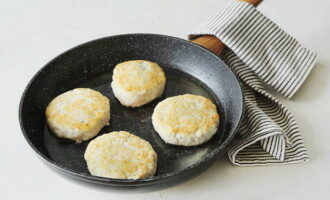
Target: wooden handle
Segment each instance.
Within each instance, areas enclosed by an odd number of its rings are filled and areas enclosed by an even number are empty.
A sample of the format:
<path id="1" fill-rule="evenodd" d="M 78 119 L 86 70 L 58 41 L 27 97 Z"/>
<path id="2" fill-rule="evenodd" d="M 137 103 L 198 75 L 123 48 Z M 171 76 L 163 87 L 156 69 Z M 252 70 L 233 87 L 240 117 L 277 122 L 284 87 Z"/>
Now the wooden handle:
<path id="1" fill-rule="evenodd" d="M 225 48 L 225 44 L 216 37 L 212 35 L 204 35 L 193 39 L 192 42 L 196 43 L 208 49 L 212 52 L 216 54 L 216 55 L 220 55 L 222 53 Z M 239 0 L 237 1 L 245 2 L 249 3 L 255 6 L 259 5 L 262 1 L 263 0 Z"/>

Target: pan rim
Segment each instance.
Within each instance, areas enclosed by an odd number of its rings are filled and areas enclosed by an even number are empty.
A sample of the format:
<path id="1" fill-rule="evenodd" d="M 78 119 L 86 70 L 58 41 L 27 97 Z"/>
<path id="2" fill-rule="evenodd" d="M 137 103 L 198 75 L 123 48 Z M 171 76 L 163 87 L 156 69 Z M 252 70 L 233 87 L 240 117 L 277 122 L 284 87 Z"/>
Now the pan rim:
<path id="1" fill-rule="evenodd" d="M 135 186 L 151 184 L 157 181 L 164 181 L 169 179 L 177 175 L 188 173 L 192 171 L 199 166 L 204 165 L 213 160 L 218 155 L 223 151 L 236 135 L 243 118 L 245 108 L 244 99 L 241 82 L 237 76 L 229 66 L 224 62 L 222 58 L 216 55 L 204 47 L 200 45 L 177 37 L 151 33 L 130 33 L 126 34 L 121 34 L 103 37 L 88 41 L 73 47 L 61 53 L 49 61 L 40 68 L 34 75 L 30 80 L 26 86 L 21 96 L 19 105 L 18 114 L 20 127 L 22 132 L 25 139 L 33 150 L 45 161 L 49 164 L 58 169 L 62 171 L 67 173 L 73 177 L 81 179 L 85 181 L 116 186 Z M 213 150 L 203 159 L 198 161 L 194 164 L 187 167 L 175 171 L 160 175 L 153 176 L 149 178 L 135 179 L 117 179 L 102 177 L 79 173 L 65 167 L 51 160 L 42 153 L 37 148 L 28 137 L 28 132 L 25 128 L 23 124 L 23 105 L 29 89 L 31 85 L 42 72 L 51 63 L 63 55 L 71 51 L 94 42 L 100 41 L 105 39 L 109 39 L 121 37 L 128 37 L 130 36 L 153 36 L 167 38 L 187 43 L 203 50 L 209 53 L 213 56 L 222 61 L 236 79 L 240 90 L 242 106 L 241 111 L 238 122 L 231 135 L 225 139 L 223 143 Z"/>

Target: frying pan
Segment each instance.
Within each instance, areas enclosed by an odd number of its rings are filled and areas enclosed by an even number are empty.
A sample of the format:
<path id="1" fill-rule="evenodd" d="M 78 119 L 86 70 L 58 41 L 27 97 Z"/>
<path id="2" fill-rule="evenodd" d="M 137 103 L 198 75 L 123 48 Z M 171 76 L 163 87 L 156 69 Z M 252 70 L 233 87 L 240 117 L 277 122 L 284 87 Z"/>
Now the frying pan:
<path id="1" fill-rule="evenodd" d="M 136 186 L 157 183 L 189 175 L 198 170 L 210 164 L 220 153 L 224 151 L 235 135 L 243 114 L 243 97 L 239 81 L 229 67 L 216 55 L 200 45 L 174 37 L 154 34 L 125 34 L 98 39 L 82 44 L 67 51 L 58 56 L 41 68 L 28 84 L 21 98 L 19 113 L 20 124 L 23 134 L 30 145 L 52 168 L 79 179 L 91 182 L 117 186 Z M 51 133 L 47 126 L 45 118 L 45 108 L 53 98 L 64 92 L 79 87 L 87 87 L 98 91 L 109 98 L 111 103 L 111 116 L 110 125 L 103 128 L 98 135 L 113 131 L 126 130 L 150 142 L 158 155 L 158 164 L 157 173 L 153 177 L 134 180 L 128 179 L 115 179 L 93 176 L 89 173 L 83 155 L 89 141 L 78 144 L 70 140 L 58 138 Z M 210 98 L 217 106 L 221 118 L 219 129 L 212 139 L 206 143 L 195 147 L 186 147 L 167 144 L 162 140 L 154 129 L 151 122 L 151 116 L 154 108 L 158 102 L 168 97 L 187 93 L 196 94 Z M 114 96 L 110 86 L 113 70 L 116 64 L 124 61 L 142 59 L 156 62 L 164 69 L 167 80 L 166 87 L 163 95 L 159 98 L 146 105 L 139 108 L 130 108 L 122 106 Z M 196 43 L 212 44 L 212 51 L 219 53 L 224 45 L 212 36 L 206 36 L 195 40 Z"/>

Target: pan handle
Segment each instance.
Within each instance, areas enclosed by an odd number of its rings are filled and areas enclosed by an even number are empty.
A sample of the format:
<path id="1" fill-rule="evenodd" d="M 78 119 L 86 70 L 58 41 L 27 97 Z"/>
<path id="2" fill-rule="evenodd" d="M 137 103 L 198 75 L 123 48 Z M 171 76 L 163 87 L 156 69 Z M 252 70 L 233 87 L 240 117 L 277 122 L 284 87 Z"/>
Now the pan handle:
<path id="1" fill-rule="evenodd" d="M 216 37 L 212 35 L 204 35 L 193 39 L 192 42 L 196 43 L 208 49 L 212 52 L 216 54 L 216 55 L 220 55 L 223 51 L 225 48 L 225 44 Z M 251 4 L 255 6 L 259 5 L 262 1 L 263 0 L 237 0 L 239 1 L 246 2 Z"/>

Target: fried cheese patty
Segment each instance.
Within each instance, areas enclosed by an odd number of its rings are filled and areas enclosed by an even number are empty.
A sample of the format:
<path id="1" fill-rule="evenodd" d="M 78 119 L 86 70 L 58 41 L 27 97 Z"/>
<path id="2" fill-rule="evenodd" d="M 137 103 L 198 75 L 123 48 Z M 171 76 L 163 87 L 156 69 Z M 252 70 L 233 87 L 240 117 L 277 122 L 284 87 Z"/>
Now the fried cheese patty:
<path id="1" fill-rule="evenodd" d="M 133 60 L 120 63 L 114 68 L 111 86 L 115 96 L 119 100 L 122 105 L 130 107 L 138 107 L 150 102 L 156 98 L 162 95 L 165 85 L 166 81 L 165 74 L 162 68 L 156 63 L 148 61 L 142 60 Z"/>
<path id="2" fill-rule="evenodd" d="M 168 98 L 160 102 L 155 108 L 152 117 L 152 122 L 155 129 L 166 143 L 185 146 L 193 146 L 202 144 L 209 140 L 217 131 L 219 124 L 219 116 L 215 105 L 207 98 L 201 96 L 189 94 L 185 94 Z"/>
<path id="3" fill-rule="evenodd" d="M 89 170 L 92 175 L 111 178 L 124 179 L 136 179 L 149 177 L 155 174 L 157 166 L 157 155 L 150 144 L 146 141 L 126 131 L 121 131 L 117 132 L 113 132 L 101 135 L 90 142 L 87 147 L 84 156 Z"/>
<path id="4" fill-rule="evenodd" d="M 105 126 L 109 124 L 110 116 L 110 106 L 109 99 L 98 92 L 94 90 L 86 88 L 79 88 L 72 90 L 68 91 L 58 96 L 52 100 L 46 109 L 46 114 L 47 122 L 50 128 L 55 135 L 61 138 L 67 138 L 73 140 L 77 142 L 81 142 L 89 139 L 93 137 Z"/>

